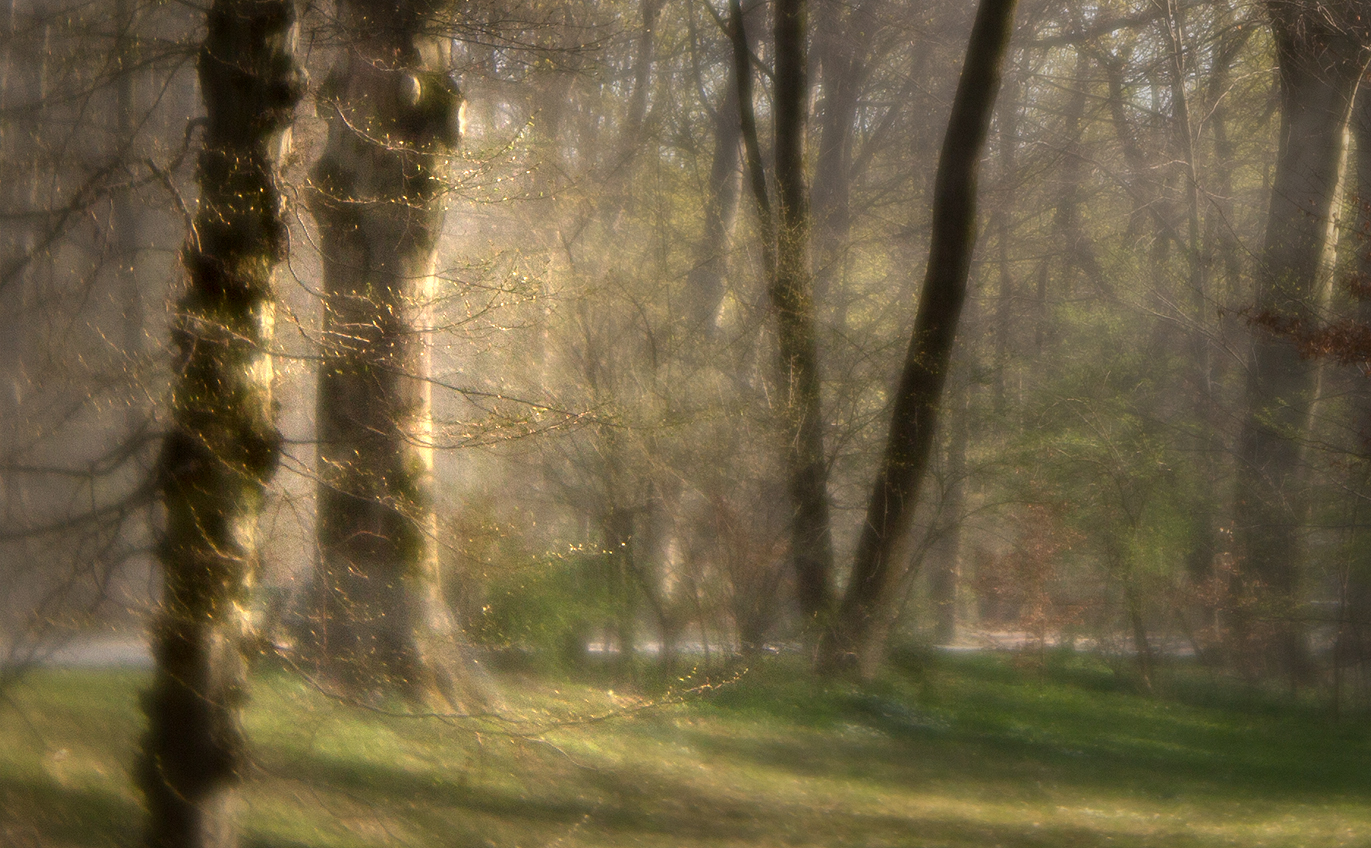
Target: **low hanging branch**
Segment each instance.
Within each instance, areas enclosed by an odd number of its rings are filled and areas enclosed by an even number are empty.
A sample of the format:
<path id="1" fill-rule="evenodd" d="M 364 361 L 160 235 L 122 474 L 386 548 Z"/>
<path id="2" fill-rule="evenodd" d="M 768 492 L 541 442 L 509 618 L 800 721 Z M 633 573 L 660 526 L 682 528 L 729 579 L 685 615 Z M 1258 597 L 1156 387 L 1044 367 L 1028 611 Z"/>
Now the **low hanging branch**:
<path id="1" fill-rule="evenodd" d="M 898 548 L 908 532 L 933 445 L 939 409 L 960 316 L 965 300 L 976 235 L 976 179 L 1011 35 L 1016 0 L 981 0 L 970 38 L 965 63 L 953 103 L 936 176 L 929 261 L 916 320 L 897 393 L 883 462 L 873 489 L 848 588 L 820 655 L 820 665 L 831 671 L 848 666 L 855 659 L 863 675 L 873 673 L 882 653 L 888 595 L 900 574 Z"/>

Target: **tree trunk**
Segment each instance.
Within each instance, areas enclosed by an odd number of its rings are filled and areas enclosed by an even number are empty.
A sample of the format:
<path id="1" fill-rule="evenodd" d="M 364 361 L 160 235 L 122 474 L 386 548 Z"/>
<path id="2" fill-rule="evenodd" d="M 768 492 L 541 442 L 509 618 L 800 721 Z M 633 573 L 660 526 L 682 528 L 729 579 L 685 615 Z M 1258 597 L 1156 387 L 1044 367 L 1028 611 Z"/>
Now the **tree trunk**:
<path id="1" fill-rule="evenodd" d="M 855 664 L 863 677 L 873 676 L 884 653 L 890 590 L 898 583 L 903 564 L 898 554 L 909 533 L 921 485 L 926 473 L 958 322 L 965 299 L 976 232 L 976 178 L 1012 29 L 1015 0 L 982 0 L 978 9 L 940 157 L 935 185 L 930 254 L 916 321 L 897 392 L 884 459 L 873 488 L 850 579 L 832 630 L 827 631 L 819 655 L 820 669 L 832 671 Z"/>
<path id="2" fill-rule="evenodd" d="M 112 199 L 111 222 L 117 267 L 116 278 L 124 306 L 122 352 L 135 369 L 143 351 L 144 309 L 140 282 L 136 267 L 140 242 L 140 216 L 132 190 L 126 189 L 115 193 Z M 131 7 L 132 0 L 118 0 L 116 7 L 116 54 L 119 76 L 116 86 L 116 135 L 117 155 L 121 160 L 130 161 L 131 149 L 136 136 L 137 106 L 136 68 L 137 54 L 133 29 L 136 20 Z M 130 416 L 136 428 L 141 413 L 131 408 Z"/>
<path id="3" fill-rule="evenodd" d="M 933 639 L 935 644 L 946 645 L 954 642 L 958 634 L 960 602 L 962 525 L 966 491 L 966 456 L 970 422 L 970 376 L 954 380 L 955 413 L 952 433 L 947 449 L 946 478 L 938 517 L 939 533 L 929 553 L 930 567 L 928 593 L 934 619 Z"/>
<path id="4" fill-rule="evenodd" d="M 318 568 L 314 589 L 315 643 L 329 675 L 361 695 L 390 689 L 420 701 L 437 694 L 454 703 L 464 698 L 455 688 L 466 680 L 456 669 L 461 646 L 440 594 L 431 497 L 432 453 L 429 353 L 424 335 L 433 296 L 433 275 L 442 220 L 445 164 L 458 139 L 459 92 L 447 73 L 447 40 L 433 36 L 435 5 L 424 0 L 409 0 L 377 7 L 359 0 L 344 0 L 339 11 L 351 34 L 320 94 L 330 121 L 327 145 L 314 170 L 309 206 L 319 226 L 324 265 L 324 343 L 317 396 L 318 470 Z"/>
<path id="5" fill-rule="evenodd" d="M 740 1 L 732 0 L 730 12 L 740 116 L 749 179 L 761 224 L 763 263 L 768 279 L 768 295 L 778 321 L 779 387 L 783 403 L 782 420 L 790 518 L 791 562 L 796 577 L 797 599 L 808 633 L 824 628 L 832 607 L 833 554 L 813 299 L 808 263 L 809 215 L 803 175 L 803 143 L 807 89 L 804 54 L 805 13 L 803 0 L 780 0 L 775 13 L 774 159 L 779 210 L 773 215 L 767 192 L 752 103 L 750 59 Z"/>
<path id="6" fill-rule="evenodd" d="M 1083 50 L 1078 50 L 1074 77 L 1075 85 L 1070 94 L 1064 116 L 1065 151 L 1060 171 L 1060 191 L 1055 214 L 1055 224 L 1065 245 L 1065 254 L 1063 258 L 1063 278 L 1070 290 L 1073 267 L 1079 269 L 1093 290 L 1102 295 L 1109 296 L 1111 291 L 1094 246 L 1081 221 L 1081 190 L 1084 179 L 1085 156 L 1082 150 L 1082 137 L 1089 83 L 1089 57 Z"/>
<path id="7" fill-rule="evenodd" d="M 805 50 L 806 13 L 804 0 L 778 0 L 775 12 L 775 52 L 774 156 L 777 191 L 776 269 L 769 291 L 771 304 L 777 315 L 790 494 L 793 509 L 791 545 L 801 611 L 811 627 L 824 621 L 832 604 L 831 577 L 833 566 L 833 547 L 827 485 L 827 459 L 824 447 L 820 380 L 816 338 L 812 281 L 809 269 L 809 207 L 804 178 L 803 145 L 808 91 Z"/>
<path id="8" fill-rule="evenodd" d="M 1367 505 L 1371 500 L 1371 376 L 1364 372 L 1353 376 L 1356 381 L 1351 400 L 1352 423 L 1355 428 L 1359 461 L 1353 468 L 1352 485 L 1355 491 L 1351 503 L 1352 551 L 1341 586 L 1340 613 L 1334 653 L 1335 672 L 1340 683 L 1343 666 L 1353 666 L 1358 694 L 1363 696 L 1371 679 L 1371 582 L 1371 536 L 1364 528 L 1367 522 Z M 1357 250 L 1356 271 L 1361 286 L 1371 283 L 1371 89 L 1361 88 L 1357 97 L 1352 126 L 1356 149 L 1355 172 L 1357 191 L 1354 204 L 1357 218 L 1353 231 Z M 1357 292 L 1356 322 L 1363 327 L 1371 327 L 1371 289 Z"/>
<path id="9" fill-rule="evenodd" d="M 1197 131 L 1191 117 L 1190 98 L 1186 86 L 1188 75 L 1187 36 L 1181 7 L 1177 0 L 1167 0 L 1164 24 L 1170 57 L 1172 117 L 1175 141 L 1185 187 L 1186 226 L 1184 249 L 1187 264 L 1190 313 L 1183 316 L 1187 324 L 1190 361 L 1190 392 L 1195 428 L 1189 448 L 1194 452 L 1196 469 L 1206 481 L 1218 481 L 1223 470 L 1221 459 L 1228 453 L 1219 427 L 1217 393 L 1209 316 L 1216 312 L 1209 274 L 1212 252 L 1202 224 L 1203 214 L 1196 147 Z M 1185 564 L 1193 586 L 1203 585 L 1212 575 L 1212 564 L 1220 543 L 1220 522 L 1212 499 L 1206 491 L 1186 505 L 1190 516 L 1190 542 Z M 1220 50 L 1213 73 L 1226 76 L 1222 63 L 1230 60 Z M 1150 666 L 1140 669 L 1150 685 Z"/>
<path id="10" fill-rule="evenodd" d="M 1336 237 L 1334 215 L 1339 196 L 1350 110 L 1368 55 L 1354 32 L 1324 17 L 1324 9 L 1274 2 L 1269 4 L 1281 82 L 1281 132 L 1255 303 L 1256 317 L 1310 327 L 1327 292 Z M 1302 360 L 1293 340 L 1258 329 L 1253 333 L 1245 400 L 1246 415 L 1239 443 L 1234 526 L 1244 593 L 1261 604 L 1268 621 L 1261 625 L 1248 614 L 1236 618 L 1234 625 L 1240 648 L 1262 663 L 1271 662 L 1295 681 L 1309 672 L 1302 625 L 1295 620 L 1303 558 L 1301 529 L 1308 505 L 1301 457 L 1318 385 L 1317 364 Z"/>
<path id="11" fill-rule="evenodd" d="M 687 285 L 692 325 L 708 336 L 714 333 L 719 310 L 724 298 L 728 239 L 728 221 L 736 201 L 740 138 L 736 68 L 731 63 L 723 100 L 715 115 L 715 147 L 705 192 L 703 238 L 699 247 L 695 265 L 688 274 Z"/>
<path id="12" fill-rule="evenodd" d="M 155 680 L 143 703 L 150 724 L 136 776 L 148 807 L 148 846 L 235 846 L 237 839 L 232 812 L 235 784 L 244 761 L 244 742 L 239 720 L 245 685 L 243 647 L 248 593 L 258 565 L 255 520 L 278 456 L 269 353 L 274 315 L 273 273 L 286 252 L 287 233 L 276 176 L 285 134 L 304 85 L 294 63 L 295 11 L 289 0 L 217 0 L 208 12 L 206 37 L 199 56 L 199 81 L 208 116 L 198 167 L 200 209 L 183 255 L 189 281 L 173 322 L 172 339 L 176 355 L 171 429 L 163 444 L 157 475 L 166 528 L 157 551 L 164 571 L 163 600 L 153 628 Z"/>
<path id="13" fill-rule="evenodd" d="M 847 3 L 831 0 L 822 7 L 824 23 L 815 33 L 815 50 L 822 79 L 821 121 L 812 192 L 814 230 L 814 296 L 817 304 L 836 307 L 832 314 L 833 326 L 842 329 L 846 320 L 844 285 L 852 226 L 853 132 L 858 123 L 859 97 L 869 41 L 876 25 L 865 3 L 849 9 Z"/>
<path id="14" fill-rule="evenodd" d="M 995 324 L 993 374 L 993 409 L 995 421 L 1006 421 L 1008 368 L 1011 349 L 1011 312 L 1018 297 L 1011 263 L 1010 244 L 1013 237 L 1013 229 L 1010 212 L 1016 207 L 1017 193 L 1016 184 L 1020 177 L 1018 165 L 1018 119 L 1020 95 L 1023 87 L 1018 74 L 1014 74 L 1005 93 L 999 121 L 999 159 L 1000 197 L 990 219 L 997 243 L 998 287 L 995 303 Z"/>

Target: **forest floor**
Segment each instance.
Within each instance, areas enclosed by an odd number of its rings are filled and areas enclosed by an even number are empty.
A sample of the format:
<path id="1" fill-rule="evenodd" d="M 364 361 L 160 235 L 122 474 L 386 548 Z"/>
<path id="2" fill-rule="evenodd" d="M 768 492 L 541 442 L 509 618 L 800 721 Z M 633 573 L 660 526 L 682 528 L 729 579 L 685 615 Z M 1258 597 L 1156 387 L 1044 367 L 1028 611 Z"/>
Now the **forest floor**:
<path id="1" fill-rule="evenodd" d="M 871 686 L 816 682 L 790 657 L 771 658 L 749 670 L 685 680 L 678 691 L 648 695 L 595 681 L 528 673 L 503 677 L 501 718 L 405 717 L 401 706 L 361 707 L 330 698 L 295 676 L 270 671 L 256 678 L 246 721 L 255 759 L 243 786 L 241 818 L 248 846 L 520 846 L 1042 846 L 1371 846 L 1371 727 L 1364 717 L 1334 722 L 1325 710 L 1181 675 L 1157 695 L 1136 694 L 1123 676 L 1080 656 L 1034 663 L 1000 653 L 909 658 Z M 143 724 L 137 705 L 146 670 L 43 669 L 0 693 L 0 847 L 136 845 L 142 811 L 128 776 Z"/>

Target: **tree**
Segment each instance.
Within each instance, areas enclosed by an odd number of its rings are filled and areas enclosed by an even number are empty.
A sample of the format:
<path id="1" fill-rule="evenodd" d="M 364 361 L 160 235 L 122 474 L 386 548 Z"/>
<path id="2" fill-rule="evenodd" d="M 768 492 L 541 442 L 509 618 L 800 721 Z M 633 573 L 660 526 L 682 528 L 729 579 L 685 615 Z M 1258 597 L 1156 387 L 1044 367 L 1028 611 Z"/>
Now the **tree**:
<path id="1" fill-rule="evenodd" d="M 182 141 L 194 87 L 185 70 L 195 27 L 182 9 L 133 3 L 75 7 L 46 1 L 15 4 L 0 27 L 0 171 L 3 175 L 5 230 L 0 246 L 0 379 L 5 387 L 0 405 L 0 548 L 6 676 L 29 664 L 93 616 L 125 623 L 147 611 L 151 486 L 147 480 L 159 435 L 155 397 L 164 392 L 165 367 L 142 342 L 146 331 L 160 332 L 164 294 L 186 226 L 169 189 L 185 190 L 180 169 L 190 140 Z M 148 98 L 142 80 L 155 75 L 161 80 L 158 98 Z"/>
<path id="2" fill-rule="evenodd" d="M 205 37 L 197 63 L 206 114 L 198 166 L 199 208 L 182 254 L 188 280 L 171 331 L 176 354 L 171 426 L 162 443 L 156 482 L 165 519 L 158 552 L 164 575 L 163 598 L 152 633 L 157 673 L 144 705 L 149 724 L 137 777 L 148 804 L 147 844 L 158 848 L 236 845 L 232 791 L 246 761 L 239 715 L 244 697 L 247 594 L 259 562 L 255 519 L 279 455 L 269 351 L 274 317 L 273 275 L 288 246 L 277 175 L 283 136 L 304 86 L 293 55 L 297 34 L 295 10 L 290 0 L 217 0 L 207 12 Z"/>
<path id="3" fill-rule="evenodd" d="M 896 395 L 885 455 L 872 491 L 849 582 L 832 628 L 820 648 L 820 667 L 834 670 L 854 660 L 863 677 L 873 675 L 882 656 L 890 615 L 888 603 L 901 567 L 901 546 L 909 542 L 910 524 L 930 457 L 957 326 L 966 296 L 976 232 L 976 178 L 1013 25 L 1015 0 L 982 0 L 976 15 L 941 154 L 935 188 L 930 253 L 916 321 Z"/>
<path id="4" fill-rule="evenodd" d="M 315 637 L 321 660 L 334 676 L 358 692 L 392 689 L 420 699 L 440 692 L 452 701 L 463 698 L 454 629 L 441 599 L 431 497 L 432 451 L 430 356 L 425 335 L 433 301 L 436 251 L 444 215 L 447 159 L 459 141 L 461 96 L 448 71 L 449 41 L 442 36 L 444 4 L 430 0 L 409 0 L 381 7 L 359 0 L 342 0 L 338 9 L 347 37 L 319 97 L 330 123 L 327 144 L 313 171 L 308 203 L 321 231 L 325 289 L 324 339 L 317 397 L 319 559 L 313 597 Z"/>
<path id="5" fill-rule="evenodd" d="M 769 198 L 753 112 L 751 85 L 751 61 L 740 0 L 732 0 L 730 27 L 748 172 L 760 221 L 768 297 L 777 319 L 779 359 L 778 383 L 791 515 L 791 554 L 800 608 L 812 633 L 825 626 L 832 603 L 833 546 L 823 433 L 824 426 L 811 275 L 808 260 L 810 219 L 804 179 L 803 142 L 808 92 L 804 49 L 806 17 L 804 0 L 779 0 L 775 11 L 774 172 L 777 200 L 774 213 Z"/>
<path id="6" fill-rule="evenodd" d="M 1271 1 L 1268 5 L 1280 78 L 1281 129 L 1254 308 L 1258 318 L 1313 326 L 1328 289 L 1335 239 L 1334 224 L 1346 153 L 1346 136 L 1355 93 L 1368 61 L 1364 4 L 1349 2 L 1329 6 Z M 1302 630 L 1294 615 L 1301 593 L 1302 526 L 1307 518 L 1308 498 L 1303 456 L 1318 388 L 1317 365 L 1303 360 L 1293 340 L 1261 331 L 1252 334 L 1235 497 L 1235 538 L 1245 592 L 1261 600 L 1271 618 L 1266 636 L 1258 632 L 1263 626 L 1246 614 L 1233 621 L 1242 650 L 1253 659 L 1266 656 L 1293 679 L 1307 678 L 1310 670 Z"/>

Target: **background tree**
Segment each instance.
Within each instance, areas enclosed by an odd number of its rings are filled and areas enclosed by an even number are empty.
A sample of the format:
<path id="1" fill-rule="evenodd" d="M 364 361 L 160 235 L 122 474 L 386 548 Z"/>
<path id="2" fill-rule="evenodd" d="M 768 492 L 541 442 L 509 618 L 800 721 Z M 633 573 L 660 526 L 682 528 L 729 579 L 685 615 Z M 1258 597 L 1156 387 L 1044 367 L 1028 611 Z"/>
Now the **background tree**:
<path id="1" fill-rule="evenodd" d="M 0 253 L 4 348 L 0 369 L 6 387 L 0 418 L 0 472 L 4 493 L 0 579 L 7 602 L 1 605 L 7 672 L 22 670 L 79 629 L 100 621 L 135 622 L 146 607 L 150 544 L 147 521 L 153 493 L 148 479 L 161 425 L 155 401 L 166 381 L 165 359 L 144 338 L 160 336 L 165 318 L 161 305 L 185 221 L 173 203 L 185 187 L 185 114 L 194 95 L 187 68 L 196 24 L 183 10 L 132 4 L 73 9 L 58 3 L 19 3 L 5 19 L 0 97 L 0 167 L 5 175 L 6 233 Z M 148 79 L 158 79 L 158 97 L 147 96 Z"/>
<path id="2" fill-rule="evenodd" d="M 1256 314 L 1278 320 L 1311 324 L 1327 294 L 1336 243 L 1334 221 L 1341 188 L 1350 114 L 1357 87 L 1370 55 L 1357 15 L 1358 4 L 1316 10 L 1299 4 L 1271 3 L 1269 9 L 1280 75 L 1281 133 L 1255 299 Z M 1241 648 L 1256 657 L 1273 650 L 1280 668 L 1296 679 L 1309 676 L 1308 659 L 1300 626 L 1293 616 L 1301 599 L 1303 524 L 1307 521 L 1308 495 L 1302 455 L 1317 391 L 1316 366 L 1302 359 L 1291 341 L 1258 332 L 1253 337 L 1245 397 L 1247 410 L 1240 442 L 1234 529 L 1246 591 L 1258 594 L 1267 606 L 1270 636 L 1254 632 L 1255 622 L 1245 615 L 1235 621 L 1239 639 L 1255 639 L 1258 644 Z"/>

